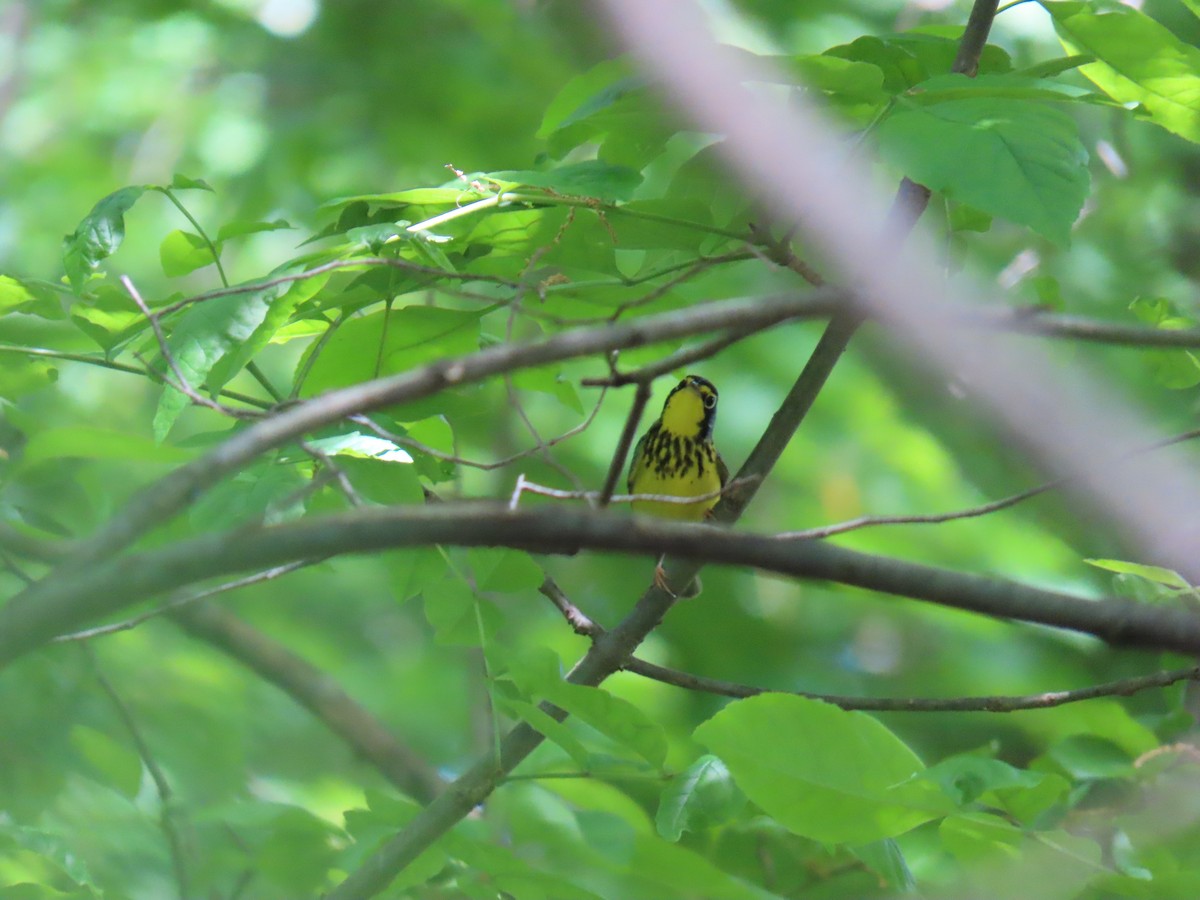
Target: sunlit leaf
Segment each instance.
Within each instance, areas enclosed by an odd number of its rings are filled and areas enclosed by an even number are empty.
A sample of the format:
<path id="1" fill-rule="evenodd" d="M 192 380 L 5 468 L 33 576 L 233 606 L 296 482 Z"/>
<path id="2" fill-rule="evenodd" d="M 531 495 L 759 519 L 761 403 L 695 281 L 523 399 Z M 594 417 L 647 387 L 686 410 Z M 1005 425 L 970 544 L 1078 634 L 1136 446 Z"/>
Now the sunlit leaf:
<path id="1" fill-rule="evenodd" d="M 1151 120 L 1170 131 L 1194 142 L 1200 141 L 1200 50 L 1174 36 L 1168 29 L 1140 11 L 1128 5 L 1116 5 L 1109 13 L 1095 14 L 1087 4 L 1072 2 L 1046 2 L 1063 46 L 1068 52 L 1093 56 L 1096 61 L 1080 67 L 1080 72 L 1118 102 L 1142 105 L 1148 112 Z"/>

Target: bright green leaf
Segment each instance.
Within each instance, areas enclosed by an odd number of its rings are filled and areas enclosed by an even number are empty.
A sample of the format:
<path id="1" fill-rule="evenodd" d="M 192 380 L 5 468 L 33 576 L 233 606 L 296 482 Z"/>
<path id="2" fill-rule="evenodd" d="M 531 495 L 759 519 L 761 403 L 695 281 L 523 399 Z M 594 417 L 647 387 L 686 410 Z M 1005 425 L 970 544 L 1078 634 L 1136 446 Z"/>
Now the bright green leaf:
<path id="1" fill-rule="evenodd" d="M 178 277 L 214 263 L 215 259 L 212 251 L 203 238 L 194 233 L 181 230 L 175 230 L 168 233 L 161 243 L 159 252 L 161 265 L 165 274 L 169 277 Z"/>
<path id="2" fill-rule="evenodd" d="M 1168 587 L 1182 589 L 1188 589 L 1192 586 L 1180 575 L 1175 571 L 1161 567 L 1118 560 L 1108 559 L 1083 559 L 1085 563 L 1104 570 L 1118 573 L 1132 575 Z"/>
<path id="3" fill-rule="evenodd" d="M 497 702 L 506 712 L 520 719 L 562 749 L 583 770 L 587 769 L 589 761 L 588 751 L 581 741 L 576 737 L 568 726 L 558 721 L 536 705 L 516 697 L 501 694 L 496 697 Z"/>
<path id="4" fill-rule="evenodd" d="M 935 785 L 914 777 L 924 769 L 913 752 L 877 721 L 860 712 L 847 712 L 822 702 L 788 695 L 764 695 L 734 702 L 695 730 L 695 737 L 722 758 L 747 796 L 792 832 L 819 841 L 864 843 L 899 835 L 947 810 L 949 806 Z"/>
<path id="5" fill-rule="evenodd" d="M 1111 12 L 1096 14 L 1083 4 L 1043 2 L 1051 14 L 1062 44 L 1069 53 L 1090 54 L 1097 61 L 1082 66 L 1079 71 L 1117 102 L 1142 105 L 1156 124 L 1194 142 L 1200 142 L 1200 50 L 1174 36 L 1167 28 L 1131 6 L 1118 6 Z"/>
<path id="6" fill-rule="evenodd" d="M 881 878 L 885 885 L 891 889 L 907 893 L 912 891 L 916 886 L 916 881 L 897 842 L 891 838 L 868 844 L 848 847 L 849 851 L 862 861 L 869 869 Z"/>

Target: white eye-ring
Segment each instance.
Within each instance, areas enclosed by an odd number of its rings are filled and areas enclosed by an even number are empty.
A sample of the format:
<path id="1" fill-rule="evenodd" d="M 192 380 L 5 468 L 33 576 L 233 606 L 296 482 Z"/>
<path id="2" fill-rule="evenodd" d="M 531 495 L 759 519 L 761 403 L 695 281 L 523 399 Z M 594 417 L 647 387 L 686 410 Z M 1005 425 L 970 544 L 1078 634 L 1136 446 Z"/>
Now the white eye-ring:
<path id="1" fill-rule="evenodd" d="M 706 409 L 714 409 L 717 403 L 717 396 L 710 394 L 706 394 L 703 398 L 703 404 Z"/>

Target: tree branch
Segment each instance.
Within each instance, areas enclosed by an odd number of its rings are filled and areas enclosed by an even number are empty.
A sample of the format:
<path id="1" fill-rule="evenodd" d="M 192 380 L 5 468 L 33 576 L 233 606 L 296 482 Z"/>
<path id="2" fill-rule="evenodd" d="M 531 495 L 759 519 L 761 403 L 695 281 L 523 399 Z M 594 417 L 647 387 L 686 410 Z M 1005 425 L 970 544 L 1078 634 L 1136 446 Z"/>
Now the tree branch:
<path id="1" fill-rule="evenodd" d="M 425 804 L 444 787 L 444 782 L 417 753 L 402 743 L 376 718 L 349 695 L 323 671 L 220 606 L 205 602 L 174 609 L 168 614 L 185 632 L 216 647 L 282 690 L 305 708 L 401 791 Z"/>
<path id="2" fill-rule="evenodd" d="M 997 579 L 853 551 L 821 542 L 781 540 L 775 537 L 734 532 L 708 525 L 625 517 L 602 511 L 547 506 L 513 511 L 492 503 L 449 503 L 422 507 L 367 508 L 339 515 L 201 536 L 159 549 L 99 563 L 84 571 L 65 573 L 33 601 L 12 601 L 0 611 L 0 666 L 63 633 L 146 598 L 199 580 L 283 564 L 293 560 L 434 544 L 511 547 L 541 553 L 574 553 L 586 549 L 653 555 L 669 553 L 696 569 L 701 561 L 746 566 L 797 578 L 825 580 L 988 615 L 1080 631 L 1118 645 L 1141 646 L 1200 655 L 1200 616 L 1178 609 L 1115 599 L 1097 601 Z M 670 602 L 640 603 L 628 619 L 602 639 L 638 642 L 638 627 L 669 609 Z M 605 652 L 622 665 L 633 648 L 606 646 Z"/>
<path id="3" fill-rule="evenodd" d="M 744 698 L 766 693 L 786 693 L 827 702 L 847 710 L 897 712 L 957 712 L 976 711 L 1001 713 L 1032 709 L 1042 709 L 1109 696 L 1129 696 L 1144 690 L 1165 687 L 1181 681 L 1200 681 L 1200 666 L 1171 670 L 1070 690 L 1041 692 L 1028 695 L 1006 696 L 1001 695 L 947 698 L 866 698 L 798 691 L 782 691 L 693 675 L 634 658 L 623 668 L 628 672 L 678 687 L 735 698 Z"/>

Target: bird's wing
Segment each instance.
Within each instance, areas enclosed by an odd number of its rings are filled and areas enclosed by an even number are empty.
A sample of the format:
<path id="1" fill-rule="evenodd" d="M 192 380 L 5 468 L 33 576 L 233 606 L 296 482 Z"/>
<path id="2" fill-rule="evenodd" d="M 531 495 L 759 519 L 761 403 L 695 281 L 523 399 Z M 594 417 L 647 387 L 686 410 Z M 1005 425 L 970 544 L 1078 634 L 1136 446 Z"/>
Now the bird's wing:
<path id="1" fill-rule="evenodd" d="M 729 480 L 730 474 L 727 464 L 724 461 L 719 452 L 716 453 L 716 466 L 721 488 L 724 488 Z"/>

